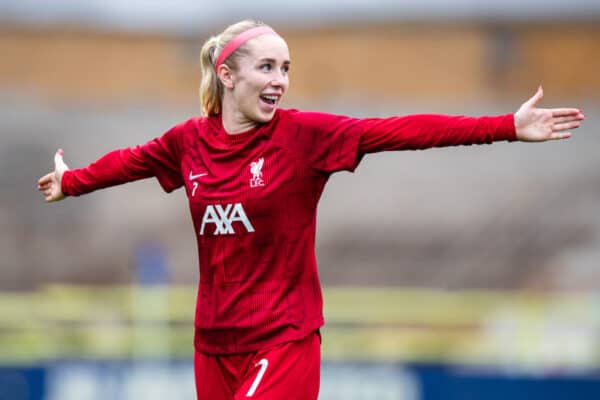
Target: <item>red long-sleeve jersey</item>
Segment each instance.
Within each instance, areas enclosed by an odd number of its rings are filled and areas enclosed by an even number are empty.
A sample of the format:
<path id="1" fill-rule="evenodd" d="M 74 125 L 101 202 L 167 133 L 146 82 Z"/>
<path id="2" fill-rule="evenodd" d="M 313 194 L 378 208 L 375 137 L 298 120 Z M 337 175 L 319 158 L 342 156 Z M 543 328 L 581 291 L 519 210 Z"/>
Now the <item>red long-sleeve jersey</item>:
<path id="1" fill-rule="evenodd" d="M 400 117 L 359 119 L 320 113 L 278 110 L 271 121 L 247 132 L 231 135 L 225 133 L 219 116 L 193 118 L 176 126 L 161 136 L 141 146 L 111 152 L 86 168 L 66 171 L 62 179 L 62 191 L 67 195 L 80 195 L 101 188 L 148 177 L 155 176 L 167 193 L 184 185 L 187 194 L 198 245 L 200 275 L 195 318 L 195 346 L 198 351 L 219 354 L 231 354 L 253 351 L 280 343 L 299 339 L 323 325 L 322 299 L 314 248 L 317 204 L 329 176 L 335 171 L 355 169 L 365 153 L 389 150 L 422 149 L 438 146 L 480 144 L 500 140 L 516 140 L 513 115 L 474 118 L 461 116 L 419 115 Z"/>

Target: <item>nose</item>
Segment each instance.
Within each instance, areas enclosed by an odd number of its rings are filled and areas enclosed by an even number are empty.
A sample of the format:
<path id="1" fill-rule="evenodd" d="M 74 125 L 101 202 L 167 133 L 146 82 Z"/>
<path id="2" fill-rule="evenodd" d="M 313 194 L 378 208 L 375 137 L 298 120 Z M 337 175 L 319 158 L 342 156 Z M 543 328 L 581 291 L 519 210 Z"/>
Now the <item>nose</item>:
<path id="1" fill-rule="evenodd" d="M 285 90 L 286 89 L 289 82 L 287 74 L 281 71 L 277 71 L 279 72 L 275 72 L 273 76 L 272 75 L 271 85 L 275 87 L 279 87 Z"/>

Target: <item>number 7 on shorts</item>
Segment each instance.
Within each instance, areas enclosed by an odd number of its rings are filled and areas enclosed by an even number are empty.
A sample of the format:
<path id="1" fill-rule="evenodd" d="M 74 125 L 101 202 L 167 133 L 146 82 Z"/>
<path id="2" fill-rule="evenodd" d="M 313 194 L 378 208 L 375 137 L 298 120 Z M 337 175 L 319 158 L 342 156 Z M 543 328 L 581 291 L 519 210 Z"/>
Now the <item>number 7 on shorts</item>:
<path id="1" fill-rule="evenodd" d="M 252 397 L 254 394 L 264 375 L 268 366 L 268 360 L 264 358 L 263 358 L 254 366 L 256 366 L 260 365 L 260 369 L 258 373 L 251 386 L 246 395 L 246 397 Z"/>

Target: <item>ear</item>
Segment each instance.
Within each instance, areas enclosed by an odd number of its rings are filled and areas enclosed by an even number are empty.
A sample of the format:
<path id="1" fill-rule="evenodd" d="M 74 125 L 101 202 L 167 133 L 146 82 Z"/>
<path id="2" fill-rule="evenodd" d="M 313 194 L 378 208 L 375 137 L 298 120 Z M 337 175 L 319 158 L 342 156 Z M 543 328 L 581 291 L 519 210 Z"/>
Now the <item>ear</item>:
<path id="1" fill-rule="evenodd" d="M 226 65 L 225 64 L 221 64 L 217 69 L 217 75 L 219 79 L 224 86 L 225 88 L 232 89 L 234 88 L 234 78 L 233 73 L 230 68 Z"/>

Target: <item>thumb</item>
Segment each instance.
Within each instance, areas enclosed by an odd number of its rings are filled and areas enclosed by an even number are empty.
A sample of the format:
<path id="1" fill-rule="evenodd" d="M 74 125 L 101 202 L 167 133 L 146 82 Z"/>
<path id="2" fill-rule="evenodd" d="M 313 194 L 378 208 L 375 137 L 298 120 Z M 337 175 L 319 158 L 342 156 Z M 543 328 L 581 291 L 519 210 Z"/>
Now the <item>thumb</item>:
<path id="1" fill-rule="evenodd" d="M 543 97 L 543 89 L 541 85 L 540 84 L 537 91 L 525 104 L 531 107 L 535 107 Z"/>
<path id="2" fill-rule="evenodd" d="M 63 150 L 59 148 L 54 157 L 55 171 L 61 173 L 68 169 L 68 167 L 65 163 L 63 159 Z"/>

